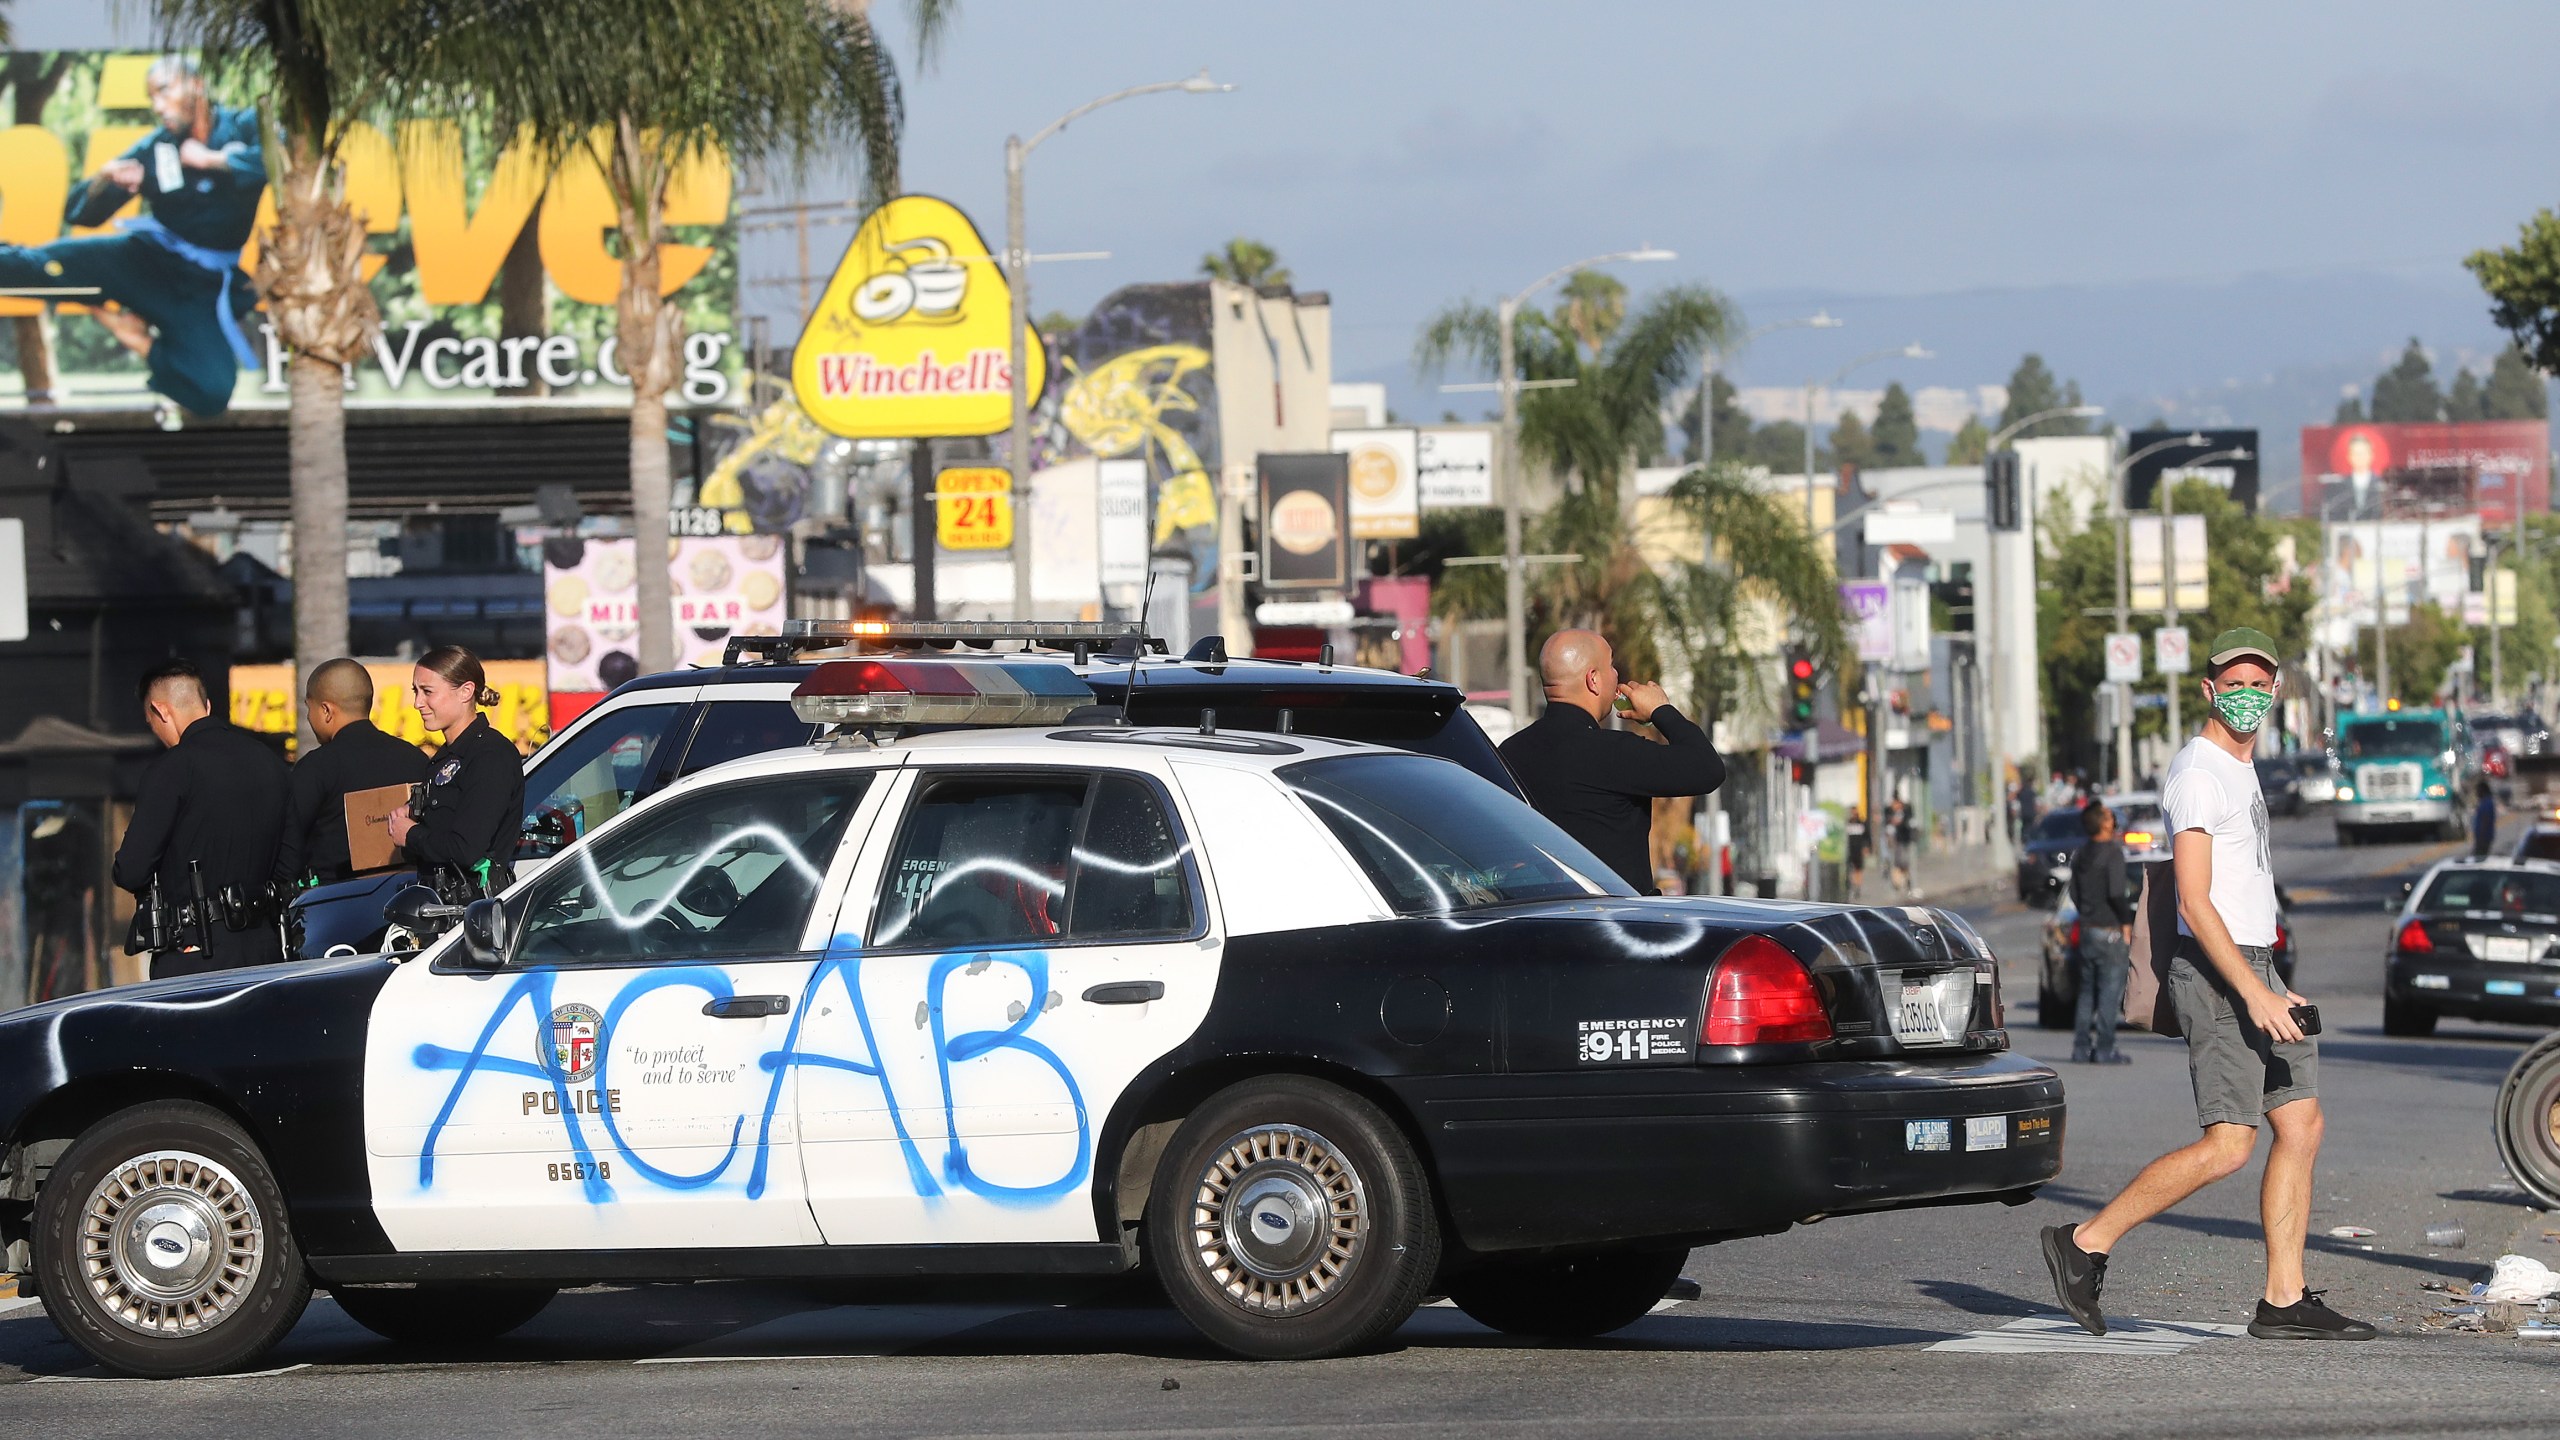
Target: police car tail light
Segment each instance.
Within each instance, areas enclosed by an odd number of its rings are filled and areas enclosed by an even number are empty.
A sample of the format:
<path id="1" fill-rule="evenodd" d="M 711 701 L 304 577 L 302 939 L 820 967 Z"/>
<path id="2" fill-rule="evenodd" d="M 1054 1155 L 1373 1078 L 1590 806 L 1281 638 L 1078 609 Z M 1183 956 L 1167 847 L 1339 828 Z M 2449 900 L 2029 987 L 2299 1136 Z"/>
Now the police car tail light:
<path id="1" fill-rule="evenodd" d="M 1749 936 L 1735 943 L 1717 960 L 1710 983 L 1703 1031 L 1707 1045 L 1728 1045 L 1832 1039 L 1833 1029 L 1808 972 L 1796 957 L 1765 936 Z"/>
<path id="2" fill-rule="evenodd" d="M 2432 952 L 2435 947 L 2422 921 L 2413 918 L 2402 926 L 2395 940 L 2395 947 L 2403 952 L 2418 953 Z"/>
<path id="3" fill-rule="evenodd" d="M 1043 663 L 951 663 L 938 661 L 858 659 L 822 663 L 794 692 L 791 703 L 799 717 L 808 723 L 866 726 L 959 725 L 1036 725 L 1061 723 L 1076 707 L 1093 703 L 1092 690 L 1067 665 Z"/>

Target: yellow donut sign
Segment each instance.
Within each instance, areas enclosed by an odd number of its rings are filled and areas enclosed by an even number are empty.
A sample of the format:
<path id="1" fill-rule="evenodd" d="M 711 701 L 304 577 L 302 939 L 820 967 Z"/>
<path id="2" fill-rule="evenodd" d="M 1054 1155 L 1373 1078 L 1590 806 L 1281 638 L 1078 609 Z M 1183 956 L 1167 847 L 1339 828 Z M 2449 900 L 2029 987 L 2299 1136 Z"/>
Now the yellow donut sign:
<path id="1" fill-rule="evenodd" d="M 793 382 L 801 407 L 816 424 L 834 434 L 851 438 L 906 439 L 991 435 L 1010 426 L 1010 292 L 1001 266 L 965 213 L 944 200 L 914 195 L 897 197 L 870 214 L 859 227 L 803 330 L 793 358 Z M 1026 337 L 1027 403 L 1038 403 L 1047 379 L 1046 355 L 1035 333 Z"/>

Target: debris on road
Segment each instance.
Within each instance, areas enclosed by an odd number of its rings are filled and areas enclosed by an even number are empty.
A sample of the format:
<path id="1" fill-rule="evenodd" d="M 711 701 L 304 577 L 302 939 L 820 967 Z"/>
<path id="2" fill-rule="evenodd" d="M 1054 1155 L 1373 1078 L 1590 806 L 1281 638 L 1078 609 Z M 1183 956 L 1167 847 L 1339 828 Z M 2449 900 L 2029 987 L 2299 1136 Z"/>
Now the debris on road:
<path id="1" fill-rule="evenodd" d="M 2427 1227 L 2425 1234 L 2426 1243 L 2431 1247 L 2442 1248 L 2464 1248 L 2467 1243 L 2467 1233 L 2464 1227 L 2458 1224 L 2446 1224 Z"/>
<path id="2" fill-rule="evenodd" d="M 2370 1228 L 2353 1225 L 2340 1225 L 2331 1228 L 2327 1233 L 2331 1238 L 2344 1239 L 2358 1239 L 2374 1237 L 2378 1232 Z"/>
<path id="3" fill-rule="evenodd" d="M 2497 1259 L 2490 1279 L 2481 1293 L 2486 1300 L 2529 1303 L 2560 1294 L 2560 1274 L 2539 1260 L 2516 1254 L 2506 1254 Z"/>

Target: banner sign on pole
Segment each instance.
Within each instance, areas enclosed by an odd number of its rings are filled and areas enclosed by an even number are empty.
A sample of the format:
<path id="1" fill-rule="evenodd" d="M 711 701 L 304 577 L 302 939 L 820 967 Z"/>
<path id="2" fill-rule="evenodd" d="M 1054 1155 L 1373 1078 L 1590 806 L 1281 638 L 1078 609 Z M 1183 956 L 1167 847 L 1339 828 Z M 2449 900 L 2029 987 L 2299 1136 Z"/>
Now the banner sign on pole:
<path id="1" fill-rule="evenodd" d="M 1858 657 L 1862 662 L 1873 663 L 1889 660 L 1893 654 L 1893 633 L 1891 613 L 1891 587 L 1882 580 L 1853 580 L 1840 583 L 1839 590 L 1854 631 Z"/>
<path id="2" fill-rule="evenodd" d="M 1149 546 L 1147 519 L 1148 468 L 1143 458 L 1102 459 L 1098 464 L 1097 493 L 1100 582 L 1105 587 L 1119 586 L 1142 587 L 1147 577 Z"/>

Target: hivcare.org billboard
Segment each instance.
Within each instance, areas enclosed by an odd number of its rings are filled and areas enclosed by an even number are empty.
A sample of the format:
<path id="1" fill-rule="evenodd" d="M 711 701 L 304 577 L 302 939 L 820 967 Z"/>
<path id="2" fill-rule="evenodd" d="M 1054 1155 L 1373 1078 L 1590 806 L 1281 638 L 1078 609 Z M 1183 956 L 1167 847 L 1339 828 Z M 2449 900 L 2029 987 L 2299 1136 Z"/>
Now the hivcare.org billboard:
<path id="1" fill-rule="evenodd" d="M 2301 432 L 2303 514 L 2333 521 L 2409 520 L 2476 513 L 2488 527 L 2511 525 L 2518 515 L 2550 511 L 2549 428 L 2545 420 L 2426 424 L 2380 423 L 2304 427 Z"/>
<path id="2" fill-rule="evenodd" d="M 159 123 L 146 80 L 157 54 L 21 51 L 4 71 L 15 116 L 38 118 L 0 130 L 0 286 L 98 290 L 97 296 L 0 296 L 0 315 L 38 321 L 0 326 L 0 409 L 23 405 L 32 381 L 75 405 L 147 400 L 147 361 L 116 333 L 147 339 L 129 318 L 100 322 L 94 304 L 145 316 L 169 353 L 212 354 L 212 385 L 157 384 L 197 410 L 222 409 L 218 381 L 231 378 L 230 404 L 282 406 L 285 356 L 240 279 L 231 282 L 233 326 L 226 327 L 212 276 L 255 273 L 259 240 L 276 214 L 251 97 L 213 86 L 198 149 Z M 342 142 L 347 194 L 369 233 L 365 270 L 384 320 L 373 354 L 356 366 L 350 400 L 429 405 L 552 396 L 592 403 L 628 399 L 628 379 L 615 362 L 615 304 L 623 267 L 610 246 L 617 216 L 601 172 L 582 151 L 548 168 L 524 145 L 500 145 L 449 120 L 421 119 L 385 131 L 357 122 Z M 736 270 L 730 166 L 716 150 L 679 169 L 664 202 L 670 238 L 659 245 L 663 288 L 683 310 L 687 332 L 679 391 L 686 403 L 717 404 L 730 394 Z M 66 253 L 60 241 L 108 241 L 108 248 Z"/>

